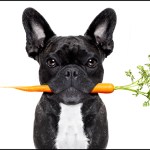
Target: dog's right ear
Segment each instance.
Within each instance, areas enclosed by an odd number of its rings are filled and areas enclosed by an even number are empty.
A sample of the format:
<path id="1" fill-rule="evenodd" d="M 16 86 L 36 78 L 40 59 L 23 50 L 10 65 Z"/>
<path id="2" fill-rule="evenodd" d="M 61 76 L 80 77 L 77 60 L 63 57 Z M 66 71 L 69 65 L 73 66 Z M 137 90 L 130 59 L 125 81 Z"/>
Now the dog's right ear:
<path id="1" fill-rule="evenodd" d="M 55 33 L 53 32 L 48 24 L 41 14 L 40 14 L 35 10 L 32 8 L 28 8 L 24 10 L 22 18 L 23 25 L 26 33 L 26 41 L 27 39 L 26 46 L 26 50 L 29 56 L 37 60 L 38 60 L 38 55 L 43 49 L 48 39 L 55 35 Z"/>

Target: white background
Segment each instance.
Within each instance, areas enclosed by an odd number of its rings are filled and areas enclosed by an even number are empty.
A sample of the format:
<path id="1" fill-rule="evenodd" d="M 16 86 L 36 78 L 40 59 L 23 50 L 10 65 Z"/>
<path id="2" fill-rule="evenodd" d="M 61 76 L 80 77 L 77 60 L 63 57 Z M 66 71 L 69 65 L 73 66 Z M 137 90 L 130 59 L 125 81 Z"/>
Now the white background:
<path id="1" fill-rule="evenodd" d="M 105 8 L 110 7 L 116 11 L 117 15 L 117 25 L 114 34 L 114 40 L 115 44 L 114 51 L 104 62 L 105 75 L 103 82 L 110 82 L 116 85 L 122 85 L 130 83 L 130 80 L 126 77 L 124 72 L 131 68 L 136 73 L 136 66 L 140 64 L 142 65 L 148 61 L 147 57 L 150 52 L 150 2 L 94 2 L 15 2 L 4 2 L 0 2 L 0 86 L 15 85 L 35 85 L 39 84 L 38 75 L 38 63 L 27 56 L 25 49 L 25 42 L 26 44 L 25 33 L 22 24 L 22 13 L 26 7 L 32 7 L 38 10 L 45 18 L 49 23 L 54 32 L 58 35 L 66 36 L 67 35 L 83 35 L 94 18 Z M 144 108 L 142 105 L 145 99 L 144 97 L 136 97 L 132 95 L 132 93 L 125 91 L 116 91 L 112 94 L 106 95 L 100 94 L 107 108 L 109 127 L 109 137 L 108 148 L 150 148 L 150 107 Z M 0 148 L 34 148 L 33 139 L 33 125 L 35 108 L 40 98 L 41 93 L 30 93 L 9 89 L 0 89 Z"/>

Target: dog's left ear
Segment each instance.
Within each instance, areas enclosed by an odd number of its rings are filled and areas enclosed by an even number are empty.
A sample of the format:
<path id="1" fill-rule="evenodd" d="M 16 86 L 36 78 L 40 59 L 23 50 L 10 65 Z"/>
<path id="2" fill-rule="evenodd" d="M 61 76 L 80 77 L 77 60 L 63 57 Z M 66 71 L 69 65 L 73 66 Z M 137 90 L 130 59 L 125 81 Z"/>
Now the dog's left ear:
<path id="1" fill-rule="evenodd" d="M 116 14 L 114 10 L 110 8 L 107 8 L 98 15 L 93 21 L 90 25 L 88 29 L 85 34 L 85 36 L 89 38 L 94 41 L 97 46 L 101 49 L 103 50 L 106 55 L 106 58 L 112 51 L 114 46 L 113 37 L 113 33 L 116 23 Z"/>
<path id="2" fill-rule="evenodd" d="M 23 24 L 26 34 L 26 39 L 27 41 L 26 46 L 26 50 L 28 54 L 30 57 L 35 59 L 38 60 L 38 56 L 39 54 L 43 49 L 47 40 L 51 38 L 51 37 L 55 35 L 53 31 L 52 31 L 50 27 L 42 15 L 38 13 L 35 9 L 31 8 L 26 8 L 28 9 L 25 9 L 22 16 L 22 20 Z"/>

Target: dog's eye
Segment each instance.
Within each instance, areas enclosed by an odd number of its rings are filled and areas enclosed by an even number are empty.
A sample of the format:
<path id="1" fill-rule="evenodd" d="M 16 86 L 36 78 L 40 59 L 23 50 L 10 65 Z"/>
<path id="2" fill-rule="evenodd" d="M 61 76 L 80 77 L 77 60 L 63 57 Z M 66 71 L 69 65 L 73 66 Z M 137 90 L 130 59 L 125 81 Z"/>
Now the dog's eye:
<path id="1" fill-rule="evenodd" d="M 52 59 L 48 59 L 47 61 L 47 65 L 52 68 L 56 67 L 57 65 L 57 64 L 56 60 L 51 58 Z"/>
<path id="2" fill-rule="evenodd" d="M 93 68 L 97 66 L 97 60 L 94 58 L 92 58 L 88 60 L 87 65 L 89 68 Z"/>

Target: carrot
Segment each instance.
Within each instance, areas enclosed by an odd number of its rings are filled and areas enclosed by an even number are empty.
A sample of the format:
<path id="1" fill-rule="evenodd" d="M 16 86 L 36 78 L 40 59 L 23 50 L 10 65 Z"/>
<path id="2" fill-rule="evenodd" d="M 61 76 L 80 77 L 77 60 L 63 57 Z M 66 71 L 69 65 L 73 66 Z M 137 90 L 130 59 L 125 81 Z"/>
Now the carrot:
<path id="1" fill-rule="evenodd" d="M 48 85 L 37 85 L 35 86 L 17 86 L 5 87 L 2 88 L 13 88 L 19 90 L 30 92 L 50 92 L 51 94 L 52 91 L 49 87 Z"/>
<path id="2" fill-rule="evenodd" d="M 4 88 L 13 88 L 24 91 L 31 92 L 52 92 L 52 91 L 49 87 L 48 85 L 39 85 L 35 86 L 21 86 L 7 87 Z M 91 92 L 92 93 L 112 93 L 114 90 L 114 85 L 110 83 L 98 83 L 93 89 Z"/>
<path id="3" fill-rule="evenodd" d="M 113 84 L 109 83 L 98 83 L 93 89 L 91 92 L 92 93 L 112 93 L 113 92 L 115 88 Z"/>

